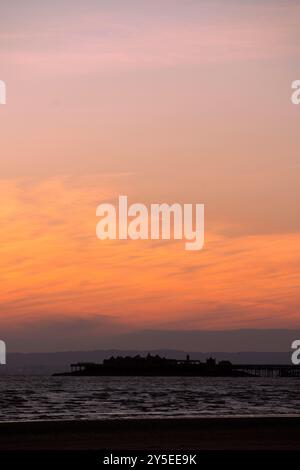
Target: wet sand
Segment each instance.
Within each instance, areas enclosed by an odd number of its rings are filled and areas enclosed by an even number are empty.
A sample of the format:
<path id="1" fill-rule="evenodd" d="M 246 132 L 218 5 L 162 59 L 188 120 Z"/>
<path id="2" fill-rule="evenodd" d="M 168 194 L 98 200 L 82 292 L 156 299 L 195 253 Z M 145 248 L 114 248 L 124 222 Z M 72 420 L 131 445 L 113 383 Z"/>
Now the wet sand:
<path id="1" fill-rule="evenodd" d="M 213 418 L 165 419 L 94 421 L 73 421 L 6 423 L 0 423 L 0 450 L 124 450 L 182 450 L 186 449 L 207 450 L 300 450 L 300 418 L 295 417 L 256 418 Z"/>

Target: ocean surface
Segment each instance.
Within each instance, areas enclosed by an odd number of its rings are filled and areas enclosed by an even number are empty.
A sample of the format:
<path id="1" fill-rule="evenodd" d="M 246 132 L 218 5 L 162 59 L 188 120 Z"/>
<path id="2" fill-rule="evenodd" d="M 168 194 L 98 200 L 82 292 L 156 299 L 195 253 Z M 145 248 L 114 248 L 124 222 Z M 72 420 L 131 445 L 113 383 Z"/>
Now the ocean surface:
<path id="1" fill-rule="evenodd" d="M 237 416 L 300 415 L 300 378 L 186 378 L 112 377 L 64 377 L 20 376 L 10 377 L 0 376 L 0 421 L 65 420 L 79 420 L 137 418 L 149 418 Z"/>

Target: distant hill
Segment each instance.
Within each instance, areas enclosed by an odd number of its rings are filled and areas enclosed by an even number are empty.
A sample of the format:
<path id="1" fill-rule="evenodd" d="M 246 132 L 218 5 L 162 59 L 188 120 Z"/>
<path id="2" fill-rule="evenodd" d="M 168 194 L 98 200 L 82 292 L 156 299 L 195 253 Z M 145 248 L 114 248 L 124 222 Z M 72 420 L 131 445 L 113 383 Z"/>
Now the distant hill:
<path id="1" fill-rule="evenodd" d="M 52 352 L 50 353 L 9 353 L 7 356 L 7 366 L 0 366 L 0 375 L 14 374 L 21 375 L 48 375 L 57 372 L 61 372 L 68 371 L 71 363 L 76 362 L 96 362 L 101 363 L 103 359 L 118 355 L 122 356 L 145 355 L 149 353 L 153 354 L 157 354 L 164 357 L 178 359 L 184 359 L 188 353 L 192 359 L 206 360 L 207 357 L 212 356 L 219 360 L 228 360 L 234 363 L 263 363 L 270 364 L 274 363 L 281 364 L 290 364 L 290 352 L 284 352 L 195 352 L 176 350 L 177 349 L 128 350 L 109 349 L 105 350 L 83 351 Z"/>

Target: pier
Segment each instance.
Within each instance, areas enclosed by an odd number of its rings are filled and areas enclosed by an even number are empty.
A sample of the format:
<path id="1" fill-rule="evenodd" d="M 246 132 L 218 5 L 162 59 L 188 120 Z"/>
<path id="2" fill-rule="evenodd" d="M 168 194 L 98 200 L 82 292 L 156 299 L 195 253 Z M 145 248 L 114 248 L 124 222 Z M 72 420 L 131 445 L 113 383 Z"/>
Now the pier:
<path id="1" fill-rule="evenodd" d="M 79 362 L 71 365 L 71 372 L 65 375 L 134 375 L 141 376 L 145 375 L 164 376 L 210 376 L 255 377 L 300 377 L 300 365 L 286 364 L 233 364 L 228 361 L 221 361 L 217 362 L 214 358 L 210 357 L 205 362 L 191 359 L 188 354 L 185 359 L 180 360 L 176 359 L 168 359 L 149 355 L 145 357 L 138 356 L 132 357 L 112 357 L 104 360 L 102 364 L 83 362 Z"/>

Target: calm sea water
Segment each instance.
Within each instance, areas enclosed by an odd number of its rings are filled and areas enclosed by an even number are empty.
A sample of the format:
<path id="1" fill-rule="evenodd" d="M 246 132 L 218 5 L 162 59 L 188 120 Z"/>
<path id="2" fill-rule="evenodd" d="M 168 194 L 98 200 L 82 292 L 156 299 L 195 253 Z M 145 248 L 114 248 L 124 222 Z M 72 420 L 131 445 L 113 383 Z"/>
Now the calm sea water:
<path id="1" fill-rule="evenodd" d="M 0 379 L 0 421 L 54 420 L 75 419 L 81 420 L 127 418 L 222 416 L 259 415 L 300 415 L 300 379 L 265 378 L 177 378 L 95 377 L 2 377 Z"/>

